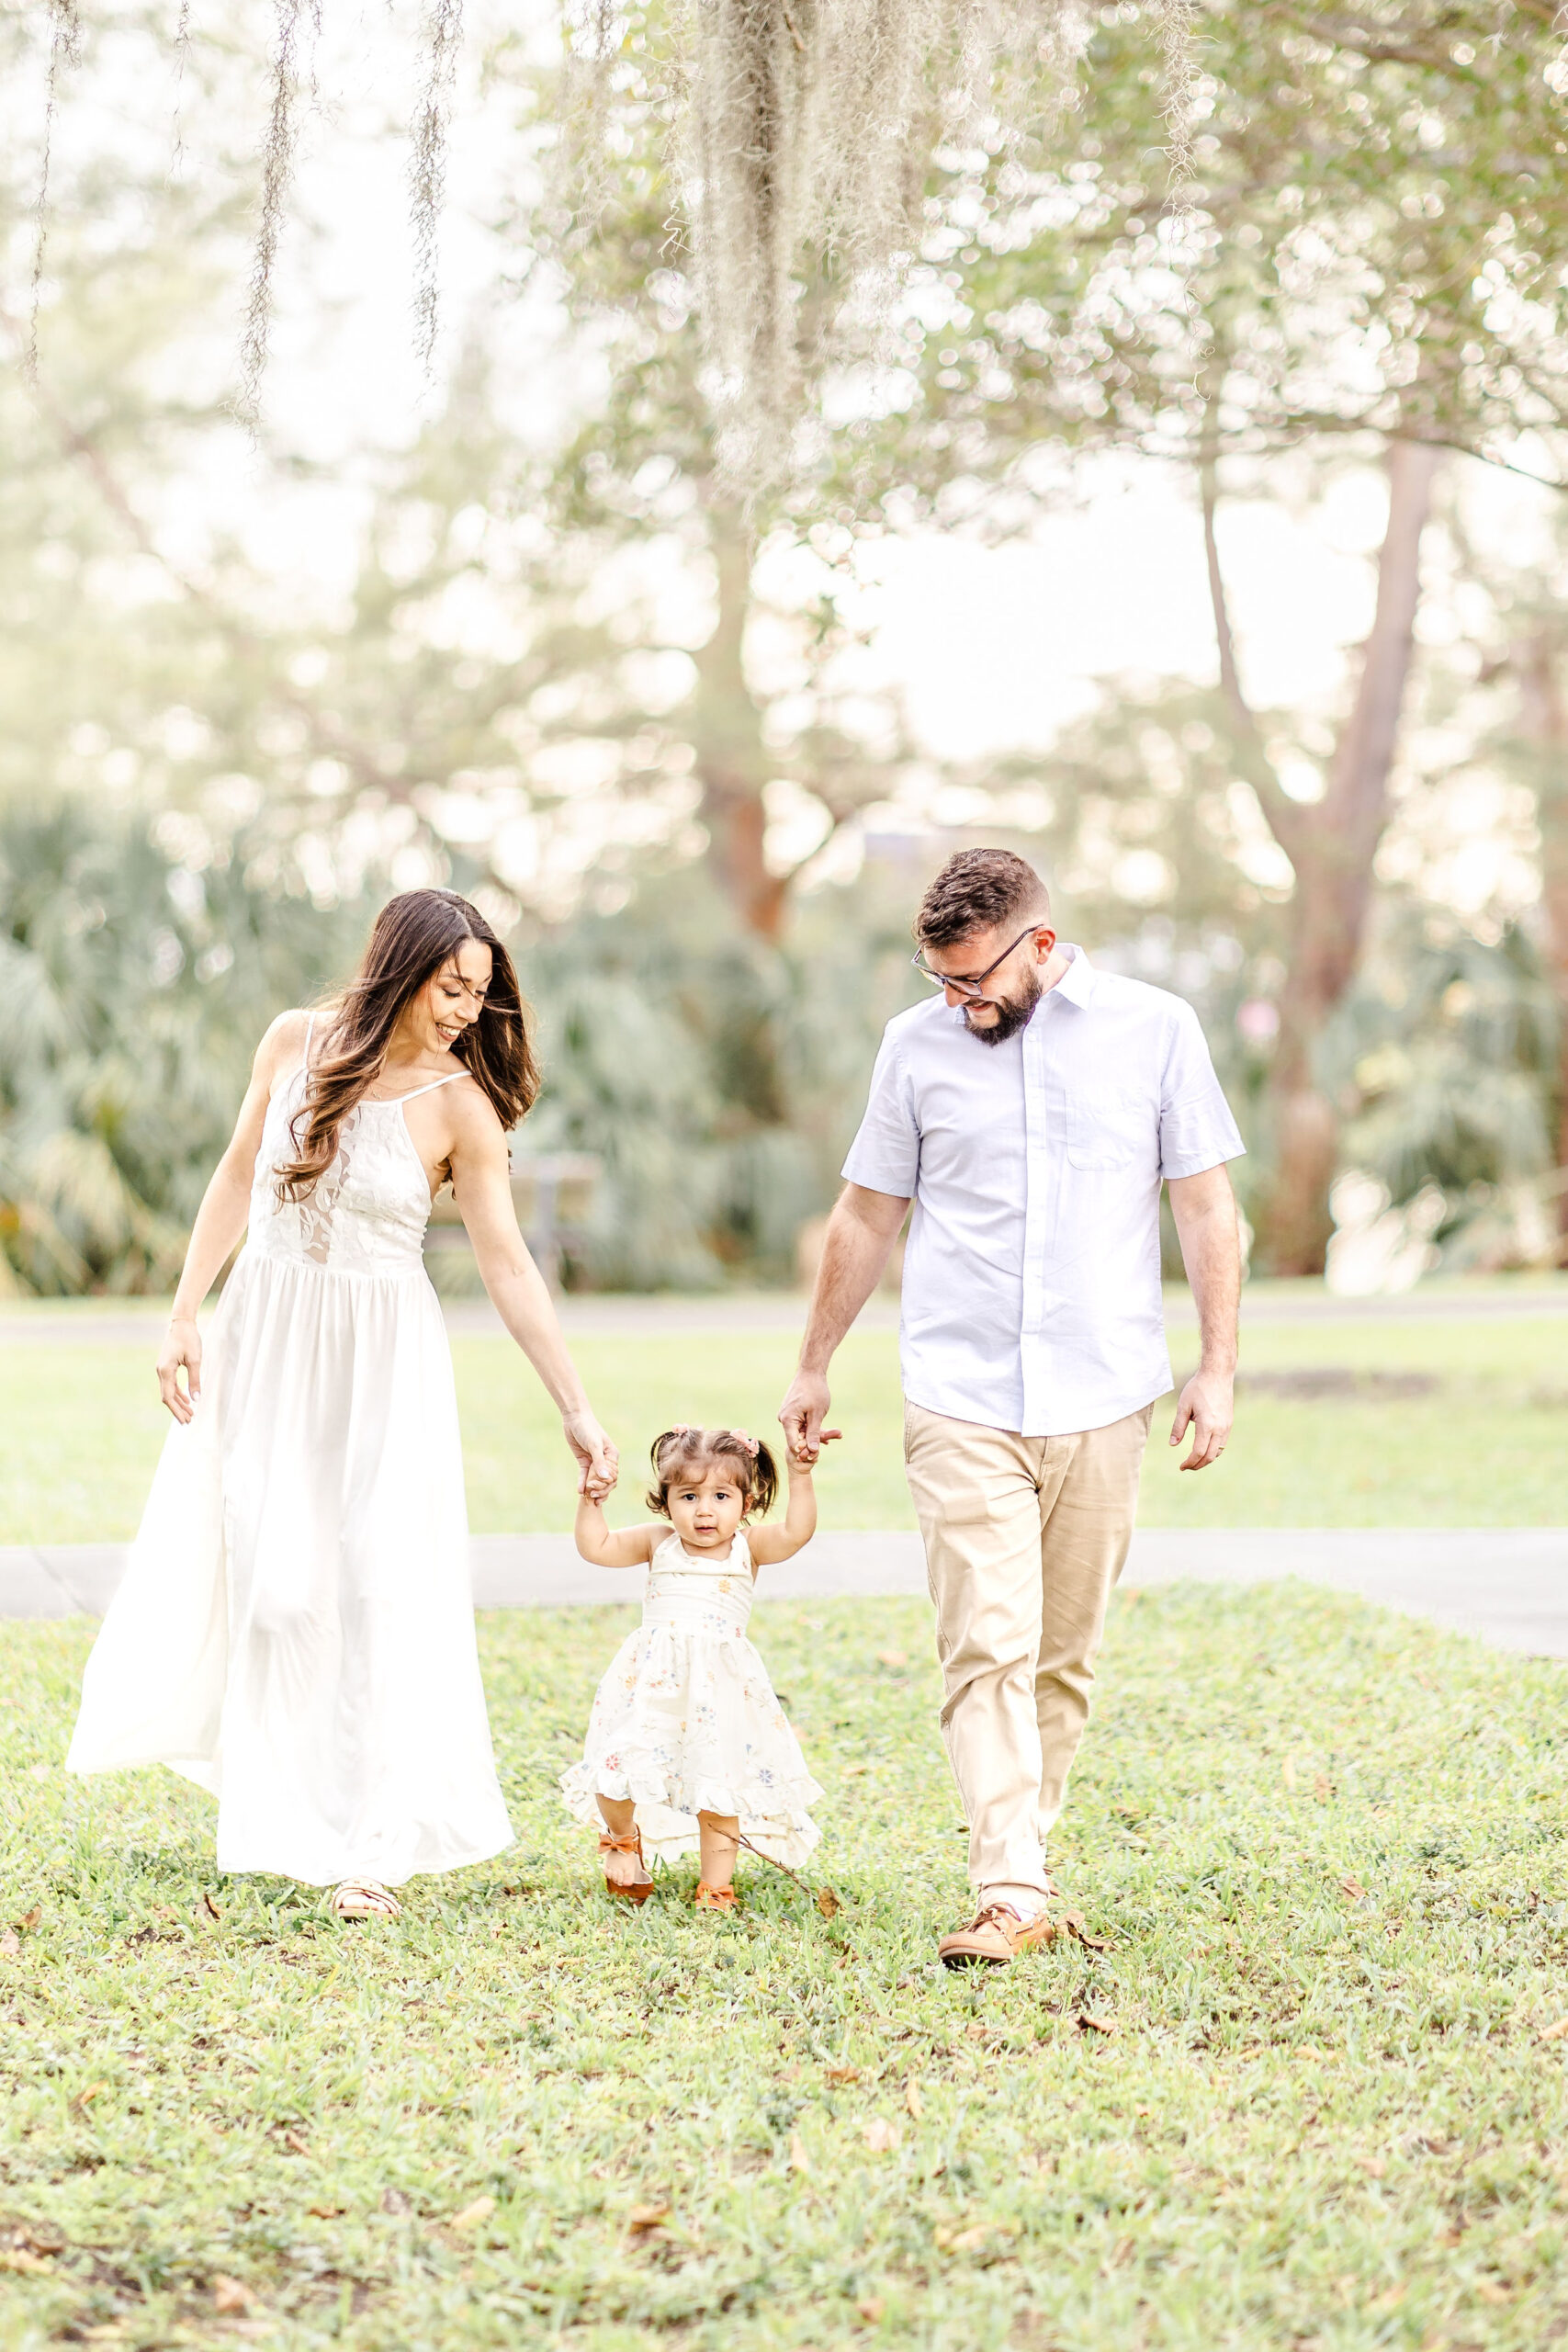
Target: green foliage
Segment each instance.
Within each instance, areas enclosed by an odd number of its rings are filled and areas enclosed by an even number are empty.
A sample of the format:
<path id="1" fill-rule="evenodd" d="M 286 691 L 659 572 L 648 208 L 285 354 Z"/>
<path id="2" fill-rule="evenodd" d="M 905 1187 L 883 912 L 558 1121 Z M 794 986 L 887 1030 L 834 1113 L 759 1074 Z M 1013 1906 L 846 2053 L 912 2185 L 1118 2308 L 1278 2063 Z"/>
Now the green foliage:
<path id="1" fill-rule="evenodd" d="M 1200 432 L 1213 447 L 1257 455 L 1314 435 L 1397 429 L 1506 455 L 1522 426 L 1557 427 L 1568 408 L 1563 360 L 1568 246 L 1568 122 L 1551 79 L 1562 44 L 1546 11 L 1416 0 L 1348 15 L 1217 0 L 1195 10 L 1198 81 L 1191 186 L 1168 185 L 1163 92 L 1149 58 L 1156 11 L 1142 5 L 1096 12 L 1082 65 L 1080 104 L 1037 142 L 999 134 L 940 156 L 903 354 L 919 389 L 918 408 L 864 434 L 872 450 L 927 450 L 931 490 L 952 480 L 954 452 L 978 470 L 1029 460 L 1045 439 L 1195 453 Z"/>
<path id="2" fill-rule="evenodd" d="M 224 2341 L 235 2321 L 290 2351 L 538 2346 L 623 2352 L 666 2335 L 705 2352 L 886 2346 L 968 2352 L 978 2343 L 1119 2352 L 1305 2344 L 1518 2352 L 1552 2341 L 1568 2304 L 1561 2161 L 1568 2117 L 1560 2040 L 1564 1953 L 1562 1672 L 1320 1593 L 1145 1593 L 1114 1611 L 1097 1707 L 1055 1854 L 1068 1899 L 1107 1951 L 1068 1937 L 1005 1973 L 949 1976 L 931 1953 L 967 1896 L 922 1604 L 761 1603 L 757 1633 L 827 1793 L 813 1882 L 830 1881 L 845 1905 L 831 1922 L 779 1875 L 743 1863 L 744 1908 L 735 1922 L 697 1920 L 686 1865 L 635 1916 L 606 1906 L 585 1835 L 565 1825 L 554 1790 L 626 1613 L 588 1610 L 488 1618 L 480 1640 L 502 1773 L 521 1847 L 494 1865 L 413 1884 L 400 1923 L 334 1928 L 310 1889 L 213 1871 L 209 1804 L 186 1784 L 148 1772 L 73 1783 L 60 1770 L 86 1634 L 81 1626 L 5 1626 L 7 1912 L 38 1918 L 6 1967 L 6 2219 L 50 2250 L 6 2277 L 4 2342 L 16 2349 L 111 2326 L 130 2345 Z"/>
<path id="3" fill-rule="evenodd" d="M 38 1292 L 170 1287 L 200 1194 L 228 1136 L 259 1036 L 277 1011 L 312 997 L 351 955 L 365 920 L 362 909 L 317 910 L 304 896 L 260 884 L 249 871 L 243 836 L 198 872 L 162 849 L 140 811 L 97 812 L 77 798 L 0 810 L 0 1266 Z"/>
<path id="4" fill-rule="evenodd" d="M 1450 1227 L 1489 1204 L 1498 1189 L 1543 1175 L 1553 1162 L 1548 1119 L 1555 1086 L 1558 1012 L 1532 942 L 1516 926 L 1492 946 L 1442 914 L 1393 909 L 1352 999 L 1325 1042 L 1325 1061 L 1352 1091 L 1353 1114 L 1345 1137 L 1348 1156 L 1382 1179 L 1398 1204 L 1434 1183 L 1451 1200 Z"/>

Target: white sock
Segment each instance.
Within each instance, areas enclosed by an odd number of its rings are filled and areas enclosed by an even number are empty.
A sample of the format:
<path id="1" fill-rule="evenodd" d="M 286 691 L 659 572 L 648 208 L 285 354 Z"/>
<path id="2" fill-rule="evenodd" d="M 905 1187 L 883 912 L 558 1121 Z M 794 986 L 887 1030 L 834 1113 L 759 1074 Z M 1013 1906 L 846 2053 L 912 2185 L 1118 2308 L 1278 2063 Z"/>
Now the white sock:
<path id="1" fill-rule="evenodd" d="M 982 1905 L 993 1903 L 1002 1904 L 1012 1909 L 1024 1923 L 1032 1922 L 1046 1909 L 1048 1898 L 1044 1888 L 1007 1883 L 986 1885 L 981 1891 L 980 1899 Z"/>

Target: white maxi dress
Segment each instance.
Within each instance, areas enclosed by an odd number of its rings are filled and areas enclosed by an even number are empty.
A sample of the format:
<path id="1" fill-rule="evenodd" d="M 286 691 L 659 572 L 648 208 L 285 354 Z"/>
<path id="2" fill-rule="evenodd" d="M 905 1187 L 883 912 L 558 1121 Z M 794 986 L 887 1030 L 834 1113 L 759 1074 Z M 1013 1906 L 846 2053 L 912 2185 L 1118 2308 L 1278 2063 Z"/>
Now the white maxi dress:
<path id="1" fill-rule="evenodd" d="M 279 1203 L 275 1170 L 294 1155 L 289 1125 L 305 1100 L 305 1064 L 273 1096 L 256 1163 L 247 1237 L 205 1342 L 201 1395 L 191 1423 L 170 1430 L 130 1560 L 88 1662 L 68 1768 L 81 1774 L 162 1761 L 218 1796 L 217 1863 L 223 1871 L 276 1873 L 321 1886 L 361 1876 L 393 1883 L 492 1857 L 513 1842 L 494 1766 L 475 1641 L 460 1443 L 449 1343 L 422 1256 L 430 1186 L 403 1115 L 408 1100 L 360 1103 L 344 1120 L 335 1158 L 303 1203 Z"/>

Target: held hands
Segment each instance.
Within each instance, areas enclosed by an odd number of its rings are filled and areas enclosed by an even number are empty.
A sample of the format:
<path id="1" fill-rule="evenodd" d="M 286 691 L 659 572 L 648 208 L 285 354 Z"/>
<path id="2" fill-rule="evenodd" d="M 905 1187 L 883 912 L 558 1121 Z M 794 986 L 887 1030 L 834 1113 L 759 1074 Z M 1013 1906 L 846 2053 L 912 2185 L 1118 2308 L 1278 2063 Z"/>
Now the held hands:
<path id="1" fill-rule="evenodd" d="M 579 1466 L 578 1491 L 592 1501 L 601 1501 L 616 1485 L 618 1475 L 618 1450 L 591 1411 L 563 1417 L 563 1432 Z"/>
<path id="2" fill-rule="evenodd" d="M 162 1401 L 179 1423 L 187 1424 L 192 1420 L 196 1403 L 199 1400 L 202 1344 L 195 1317 L 172 1317 L 158 1361 L 157 1373 Z M 182 1388 L 177 1375 L 183 1365 L 186 1375 L 186 1386 Z"/>
<path id="3" fill-rule="evenodd" d="M 782 1405 L 778 1415 L 791 1466 L 803 1471 L 814 1468 L 824 1444 L 842 1439 L 842 1430 L 822 1426 L 830 1407 L 830 1392 L 825 1376 L 798 1371 Z"/>
<path id="4" fill-rule="evenodd" d="M 1180 1471 L 1198 1470 L 1213 1464 L 1222 1453 L 1232 1429 L 1234 1415 L 1234 1374 L 1228 1372 L 1206 1371 L 1201 1368 L 1186 1383 L 1180 1393 L 1168 1444 L 1178 1446 L 1190 1425 L 1191 1442 L 1190 1453 L 1179 1464 Z"/>

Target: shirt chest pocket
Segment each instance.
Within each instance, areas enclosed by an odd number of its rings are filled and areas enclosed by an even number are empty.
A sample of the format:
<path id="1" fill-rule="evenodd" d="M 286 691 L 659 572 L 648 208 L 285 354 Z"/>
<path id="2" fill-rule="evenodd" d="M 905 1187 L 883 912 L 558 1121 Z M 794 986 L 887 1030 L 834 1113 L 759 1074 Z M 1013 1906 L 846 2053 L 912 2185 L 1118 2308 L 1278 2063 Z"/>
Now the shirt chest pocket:
<path id="1" fill-rule="evenodd" d="M 1057 1113 L 1067 1161 L 1073 1168 L 1088 1171 L 1115 1172 L 1155 1162 L 1158 1124 L 1152 1105 L 1142 1096 L 1098 1091 L 1059 1097 Z"/>

